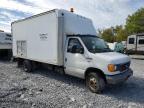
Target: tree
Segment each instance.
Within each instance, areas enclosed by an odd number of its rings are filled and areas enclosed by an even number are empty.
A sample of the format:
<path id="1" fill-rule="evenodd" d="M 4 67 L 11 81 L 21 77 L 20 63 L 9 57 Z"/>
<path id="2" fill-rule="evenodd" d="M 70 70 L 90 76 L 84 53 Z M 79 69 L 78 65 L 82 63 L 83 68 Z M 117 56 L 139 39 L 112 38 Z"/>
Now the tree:
<path id="1" fill-rule="evenodd" d="M 129 34 L 141 33 L 144 32 L 144 8 L 142 8 L 140 9 L 130 16 L 130 14 L 128 17 L 126 21 L 126 23 L 125 27 Z"/>
<path id="2" fill-rule="evenodd" d="M 101 33 L 102 38 L 106 41 L 109 42 L 113 42 L 114 37 L 112 31 L 112 29 L 110 28 L 103 30 Z"/>
<path id="3" fill-rule="evenodd" d="M 106 41 L 109 42 L 113 42 L 117 41 L 118 42 L 125 41 L 127 38 L 128 34 L 125 28 L 121 25 L 117 25 L 117 26 L 111 28 L 103 29 L 105 30 L 98 32 L 101 33 L 102 38 Z"/>
<path id="4" fill-rule="evenodd" d="M 116 36 L 116 41 L 118 42 L 125 41 L 127 38 L 128 34 L 126 30 L 127 29 L 122 28 L 118 30 Z"/>
<path id="5" fill-rule="evenodd" d="M 103 39 L 108 42 L 121 41 L 125 41 L 129 35 L 134 34 L 140 33 L 144 33 L 144 8 L 142 8 L 140 9 L 130 16 L 130 15 L 127 17 L 126 22 L 126 24 L 124 28 L 122 25 L 118 25 L 114 27 L 110 28 L 108 28 L 102 31 L 101 34 Z"/>

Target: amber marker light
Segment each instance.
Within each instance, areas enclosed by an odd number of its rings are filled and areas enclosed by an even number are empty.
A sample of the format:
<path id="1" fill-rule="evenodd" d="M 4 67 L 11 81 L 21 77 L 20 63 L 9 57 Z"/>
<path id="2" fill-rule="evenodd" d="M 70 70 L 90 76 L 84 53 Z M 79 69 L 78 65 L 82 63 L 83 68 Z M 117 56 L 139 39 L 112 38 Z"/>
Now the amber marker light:
<path id="1" fill-rule="evenodd" d="M 116 68 L 117 67 L 113 64 L 109 64 L 108 67 L 108 71 L 111 72 L 115 72 Z"/>

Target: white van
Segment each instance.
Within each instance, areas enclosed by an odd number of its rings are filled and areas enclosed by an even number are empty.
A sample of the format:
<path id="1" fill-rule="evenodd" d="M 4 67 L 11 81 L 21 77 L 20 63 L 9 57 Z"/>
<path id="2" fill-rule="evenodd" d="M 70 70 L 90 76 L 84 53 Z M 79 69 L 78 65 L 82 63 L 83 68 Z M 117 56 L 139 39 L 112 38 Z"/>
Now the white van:
<path id="1" fill-rule="evenodd" d="M 32 72 L 38 65 L 36 64 L 45 64 L 52 67 L 51 69 L 58 71 L 58 72 L 67 74 L 81 78 L 86 80 L 86 84 L 89 89 L 93 92 L 99 92 L 104 89 L 106 84 L 115 84 L 123 82 L 129 78 L 134 72 L 130 69 L 130 57 L 119 53 L 113 52 L 109 49 L 104 40 L 98 37 L 96 33 L 95 29 L 91 20 L 87 18 L 62 9 L 56 9 L 50 11 L 33 16 L 32 17 L 17 21 L 12 23 L 13 47 L 13 53 L 14 57 L 18 59 L 18 66 L 23 66 L 24 71 L 28 72 Z"/>
<path id="2" fill-rule="evenodd" d="M 140 34 L 139 34 L 128 36 L 127 40 L 126 51 L 127 53 L 134 54 L 143 54 L 144 56 L 144 33 Z"/>

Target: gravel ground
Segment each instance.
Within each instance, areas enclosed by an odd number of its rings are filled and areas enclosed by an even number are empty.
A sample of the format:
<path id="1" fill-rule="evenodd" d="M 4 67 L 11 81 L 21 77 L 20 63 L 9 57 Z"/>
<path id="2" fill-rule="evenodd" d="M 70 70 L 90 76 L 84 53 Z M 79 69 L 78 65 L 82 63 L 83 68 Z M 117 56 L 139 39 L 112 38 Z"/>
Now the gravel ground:
<path id="1" fill-rule="evenodd" d="M 84 80 L 69 76 L 63 76 L 57 73 L 47 70 L 42 69 L 37 71 L 33 73 L 27 73 L 16 67 L 16 63 L 12 63 L 4 61 L 0 61 L 0 107 L 5 108 L 44 108 L 49 107 L 80 108 L 91 108 L 95 107 L 100 108 L 144 108 L 144 60 L 142 60 L 132 59 L 132 62 L 131 67 L 134 71 L 134 76 L 130 78 L 127 82 L 122 85 L 108 86 L 103 93 L 104 94 L 95 94 L 86 89 L 84 82 Z"/>

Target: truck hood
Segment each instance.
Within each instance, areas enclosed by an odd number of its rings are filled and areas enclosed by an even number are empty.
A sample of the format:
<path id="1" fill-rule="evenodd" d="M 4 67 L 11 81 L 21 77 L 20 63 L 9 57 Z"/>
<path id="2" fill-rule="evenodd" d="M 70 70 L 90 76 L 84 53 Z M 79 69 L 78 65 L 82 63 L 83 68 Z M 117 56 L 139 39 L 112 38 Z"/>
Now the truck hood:
<path id="1" fill-rule="evenodd" d="M 108 52 L 106 53 L 99 53 L 95 54 L 95 57 L 101 59 L 101 60 L 105 60 L 110 63 L 115 64 L 119 64 L 123 63 L 128 62 L 130 61 L 130 57 L 124 54 L 119 53 L 115 52 Z"/>

